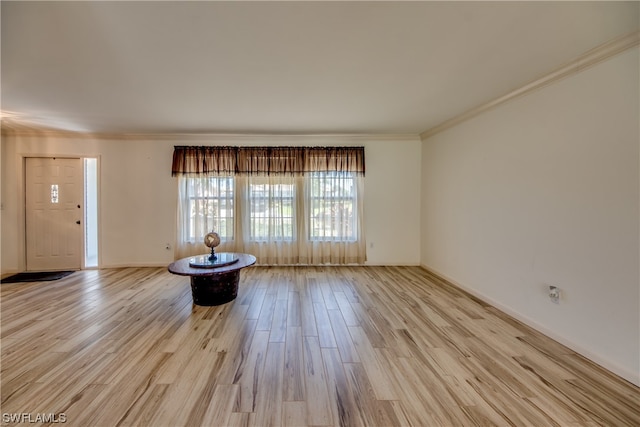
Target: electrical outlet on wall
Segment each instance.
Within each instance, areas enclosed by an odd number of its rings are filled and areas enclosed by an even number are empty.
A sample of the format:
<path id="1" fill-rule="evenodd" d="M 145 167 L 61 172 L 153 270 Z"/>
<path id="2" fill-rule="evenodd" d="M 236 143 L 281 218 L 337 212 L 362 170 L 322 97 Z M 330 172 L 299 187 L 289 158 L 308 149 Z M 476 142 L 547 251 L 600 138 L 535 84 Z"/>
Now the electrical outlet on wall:
<path id="1" fill-rule="evenodd" d="M 549 285 L 549 292 L 548 294 L 551 301 L 557 304 L 559 303 L 560 295 L 560 290 L 557 286 L 551 285 Z"/>

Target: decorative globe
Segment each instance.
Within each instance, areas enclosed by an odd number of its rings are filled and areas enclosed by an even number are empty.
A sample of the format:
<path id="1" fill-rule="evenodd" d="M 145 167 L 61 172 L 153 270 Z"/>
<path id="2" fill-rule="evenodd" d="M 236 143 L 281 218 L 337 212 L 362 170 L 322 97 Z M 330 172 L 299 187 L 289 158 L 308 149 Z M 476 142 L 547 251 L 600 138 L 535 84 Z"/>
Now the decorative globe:
<path id="1" fill-rule="evenodd" d="M 218 258 L 215 254 L 215 247 L 217 247 L 220 243 L 220 238 L 218 234 L 212 231 L 204 236 L 204 243 L 207 247 L 211 248 L 211 253 L 208 259 L 213 262 Z"/>
<path id="2" fill-rule="evenodd" d="M 204 238 L 204 243 L 207 247 L 212 248 L 217 247 L 220 243 L 220 239 L 219 235 L 215 232 L 211 232 L 207 234 L 206 234 Z"/>

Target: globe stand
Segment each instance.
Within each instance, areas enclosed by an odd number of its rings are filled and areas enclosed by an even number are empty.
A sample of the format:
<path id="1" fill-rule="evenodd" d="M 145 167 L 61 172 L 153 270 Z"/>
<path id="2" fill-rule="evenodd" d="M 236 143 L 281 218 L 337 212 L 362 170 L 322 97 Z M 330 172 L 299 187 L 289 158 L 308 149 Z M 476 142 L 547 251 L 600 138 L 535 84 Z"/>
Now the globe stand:
<path id="1" fill-rule="evenodd" d="M 211 248 L 211 253 L 208 259 L 210 260 L 208 261 L 214 261 L 218 258 L 217 257 L 215 254 L 215 249 L 212 245 Z"/>

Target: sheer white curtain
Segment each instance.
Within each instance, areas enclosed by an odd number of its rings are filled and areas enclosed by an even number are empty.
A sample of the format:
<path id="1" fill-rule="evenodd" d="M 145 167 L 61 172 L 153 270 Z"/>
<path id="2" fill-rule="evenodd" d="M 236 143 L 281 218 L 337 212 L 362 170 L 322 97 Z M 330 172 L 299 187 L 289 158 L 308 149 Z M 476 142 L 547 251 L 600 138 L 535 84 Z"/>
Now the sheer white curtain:
<path id="1" fill-rule="evenodd" d="M 362 263 L 366 260 L 366 244 L 363 231 L 364 214 L 363 203 L 363 178 L 353 173 L 330 172 L 310 174 L 305 176 L 261 176 L 235 177 L 238 190 L 238 204 L 242 206 L 244 214 L 237 234 L 240 241 L 238 246 L 242 251 L 254 254 L 260 264 L 339 264 Z"/>
<path id="2" fill-rule="evenodd" d="M 298 248 L 299 244 L 299 230 L 302 211 L 300 204 L 302 195 L 299 190 L 300 186 L 303 182 L 303 178 L 299 176 L 275 175 L 277 176 L 237 176 L 238 200 L 244 210 L 244 215 L 240 220 L 238 234 L 240 249 L 244 252 L 253 254 L 260 264 L 274 265 L 281 264 L 299 264 Z"/>
<path id="3" fill-rule="evenodd" d="M 203 239 L 205 235 L 214 230 L 220 235 L 222 244 L 215 250 L 221 251 L 235 251 L 235 219 L 239 213 L 235 201 L 235 187 L 234 178 L 229 176 L 219 177 L 215 176 L 193 177 L 181 176 L 178 180 L 178 191 L 177 230 L 175 254 L 176 259 L 206 253 L 211 250 L 204 245 Z"/>
<path id="4" fill-rule="evenodd" d="M 366 244 L 363 230 L 364 220 L 364 192 L 363 177 L 352 173 L 338 172 L 319 172 L 309 174 L 305 176 L 303 204 L 304 208 L 303 223 L 305 228 L 299 251 L 299 262 L 303 264 L 339 264 L 362 263 L 366 260 Z"/>
<path id="5" fill-rule="evenodd" d="M 363 185 L 361 176 L 349 173 L 331 172 L 297 176 L 179 177 L 178 233 L 176 259 L 209 252 L 202 239 L 209 231 L 216 231 L 221 237 L 221 245 L 216 249 L 220 251 L 253 253 L 260 264 L 271 265 L 314 264 L 340 264 L 363 263 L 366 259 L 366 246 L 363 230 Z"/>

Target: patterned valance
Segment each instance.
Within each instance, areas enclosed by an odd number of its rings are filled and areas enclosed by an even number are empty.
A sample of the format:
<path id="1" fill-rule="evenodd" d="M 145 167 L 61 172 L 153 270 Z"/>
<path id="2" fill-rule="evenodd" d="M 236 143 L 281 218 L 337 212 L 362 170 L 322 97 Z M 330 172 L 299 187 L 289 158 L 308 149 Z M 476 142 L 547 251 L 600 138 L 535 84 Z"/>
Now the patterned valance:
<path id="1" fill-rule="evenodd" d="M 219 146 L 175 146 L 173 155 L 172 176 L 193 175 L 274 175 L 278 174 L 301 175 L 311 172 L 343 171 L 364 175 L 365 169 L 364 147 L 241 147 Z"/>

